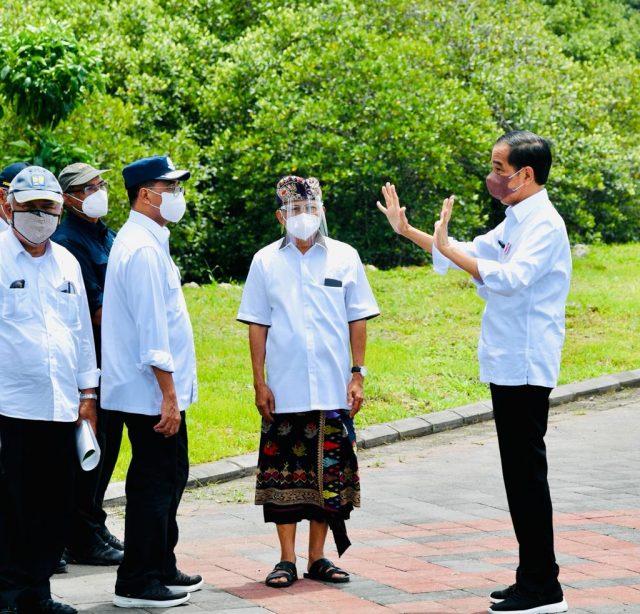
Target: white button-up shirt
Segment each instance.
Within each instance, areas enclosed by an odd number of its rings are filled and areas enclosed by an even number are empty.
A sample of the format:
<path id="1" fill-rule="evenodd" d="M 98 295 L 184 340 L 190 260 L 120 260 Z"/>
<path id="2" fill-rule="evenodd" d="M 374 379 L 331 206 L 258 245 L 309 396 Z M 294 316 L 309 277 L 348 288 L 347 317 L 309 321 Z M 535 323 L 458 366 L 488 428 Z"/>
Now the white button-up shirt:
<path id="1" fill-rule="evenodd" d="M 197 399 L 196 363 L 192 328 L 181 286 L 180 275 L 169 253 L 169 231 L 141 213 L 132 210 L 128 220 L 118 233 L 110 253 L 105 280 L 102 321 L 102 367 L 101 406 L 106 409 L 149 415 L 161 414 L 162 394 L 152 367 L 172 373 L 180 410 L 184 410 Z"/>
<path id="2" fill-rule="evenodd" d="M 9 228 L 9 226 L 5 220 L 1 217 L 0 218 L 0 232 L 1 232 Z"/>
<path id="3" fill-rule="evenodd" d="M 27 252 L 11 230 L 0 233 L 0 363 L 2 370 L 0 377 L 0 415 L 30 420 L 70 422 L 78 419 L 79 389 L 98 387 L 100 373 L 97 369 L 91 321 L 83 280 L 78 262 L 66 249 L 49 241 L 43 256 L 34 258 Z"/>
<path id="4" fill-rule="evenodd" d="M 265 247 L 254 256 L 245 285 L 237 319 L 243 322 L 268 326 L 266 353 L 267 383 L 274 395 L 276 413 L 347 409 L 347 386 L 351 375 L 349 322 L 376 316 L 379 312 L 358 253 L 347 244 L 328 238 L 316 242 L 304 255 L 286 237 Z"/>
<path id="5" fill-rule="evenodd" d="M 481 381 L 502 385 L 532 385 L 554 387 L 557 383 L 565 331 L 565 306 L 570 284 L 572 265 L 570 248 L 564 221 L 550 202 L 545 189 L 514 206 L 506 207 L 506 219 L 494 229 L 468 243 L 450 241 L 460 250 L 477 259 L 482 283 L 476 282 L 478 293 L 487 303 L 483 314 L 478 352 Z M 434 269 L 441 274 L 454 265 L 434 247 L 433 252 Z"/>

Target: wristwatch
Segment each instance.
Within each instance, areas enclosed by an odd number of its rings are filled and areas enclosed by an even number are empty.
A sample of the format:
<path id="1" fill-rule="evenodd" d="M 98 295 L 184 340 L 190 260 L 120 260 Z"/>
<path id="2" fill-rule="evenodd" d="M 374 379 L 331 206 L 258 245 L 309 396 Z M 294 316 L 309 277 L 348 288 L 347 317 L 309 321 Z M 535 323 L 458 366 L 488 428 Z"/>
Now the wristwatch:
<path id="1" fill-rule="evenodd" d="M 356 365 L 352 367 L 351 372 L 352 373 L 360 373 L 362 377 L 366 377 L 368 373 L 368 369 L 364 366 L 360 366 Z"/>
<path id="2" fill-rule="evenodd" d="M 80 393 L 79 398 L 81 401 L 86 400 L 96 400 L 98 399 L 98 395 L 94 393 Z"/>

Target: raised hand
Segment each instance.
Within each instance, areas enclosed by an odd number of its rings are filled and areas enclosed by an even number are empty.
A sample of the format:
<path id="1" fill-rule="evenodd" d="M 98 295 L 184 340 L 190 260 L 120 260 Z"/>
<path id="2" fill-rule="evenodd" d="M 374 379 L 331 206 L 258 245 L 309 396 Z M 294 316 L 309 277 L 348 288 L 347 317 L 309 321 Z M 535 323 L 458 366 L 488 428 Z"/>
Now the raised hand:
<path id="1" fill-rule="evenodd" d="M 451 217 L 452 209 L 455 199 L 453 195 L 443 201 L 440 218 L 434 225 L 434 233 L 433 238 L 435 245 L 440 252 L 445 253 L 449 247 L 448 228 L 448 224 Z"/>
<path id="2" fill-rule="evenodd" d="M 382 188 L 382 192 L 386 206 L 385 208 L 378 200 L 377 205 L 378 209 L 384 214 L 395 232 L 401 235 L 408 230 L 409 224 L 406 215 L 406 207 L 400 207 L 399 199 L 394 185 L 388 182 Z"/>

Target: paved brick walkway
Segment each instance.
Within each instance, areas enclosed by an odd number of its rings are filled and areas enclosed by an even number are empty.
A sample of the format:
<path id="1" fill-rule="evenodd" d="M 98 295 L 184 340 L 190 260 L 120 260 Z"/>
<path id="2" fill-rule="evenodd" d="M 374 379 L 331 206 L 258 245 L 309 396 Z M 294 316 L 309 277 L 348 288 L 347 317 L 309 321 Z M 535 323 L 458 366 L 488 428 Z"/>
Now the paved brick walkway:
<path id="1" fill-rule="evenodd" d="M 253 482 L 249 478 L 188 493 L 181 507 L 179 562 L 184 571 L 201 573 L 208 585 L 177 613 L 228 612 L 235 614 L 266 612 L 280 613 L 469 613 L 486 612 L 489 591 L 513 582 L 518 549 L 511 529 L 499 468 L 497 445 L 491 422 L 361 452 L 364 507 L 355 511 L 348 526 L 353 545 L 339 562 L 353 574 L 351 584 L 331 586 L 303 579 L 290 588 L 276 590 L 264 586 L 263 579 L 279 556 L 274 528 L 263 524 L 260 509 L 251 504 Z M 640 390 L 630 390 L 560 406 L 553 412 L 547 437 L 552 495 L 555 504 L 556 546 L 566 598 L 573 613 L 594 612 L 602 614 L 640 613 Z M 115 577 L 114 569 L 71 566 L 69 575 L 54 578 L 53 593 L 87 612 L 121 612 L 110 605 Z M 301 526 L 298 542 L 298 564 L 300 577 L 305 567 L 306 528 Z M 111 525 L 121 531 L 121 509 L 113 513 Z M 337 561 L 332 547 L 326 554 Z"/>

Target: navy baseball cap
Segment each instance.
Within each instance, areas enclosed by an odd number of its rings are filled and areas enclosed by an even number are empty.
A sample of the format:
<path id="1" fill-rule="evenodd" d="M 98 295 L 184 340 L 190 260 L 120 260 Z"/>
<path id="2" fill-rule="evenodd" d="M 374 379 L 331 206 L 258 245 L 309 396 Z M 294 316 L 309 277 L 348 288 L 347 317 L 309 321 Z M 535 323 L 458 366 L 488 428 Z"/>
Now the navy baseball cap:
<path id="1" fill-rule="evenodd" d="M 29 166 L 17 174 L 11 182 L 9 189 L 9 194 L 13 196 L 17 202 L 22 203 L 38 199 L 50 200 L 61 205 L 63 201 L 62 190 L 56 177 L 48 170 L 38 166 Z"/>
<path id="2" fill-rule="evenodd" d="M 29 167 L 30 164 L 23 162 L 17 162 L 9 165 L 4 168 L 0 171 L 0 188 L 8 188 L 11 182 L 17 174 L 25 168 Z"/>
<path id="3" fill-rule="evenodd" d="M 127 189 L 141 184 L 146 182 L 159 180 L 166 181 L 180 181 L 189 179 L 191 172 L 184 170 L 176 170 L 171 158 L 167 156 L 154 156 L 140 159 L 126 166 L 122 171 L 125 183 Z"/>

